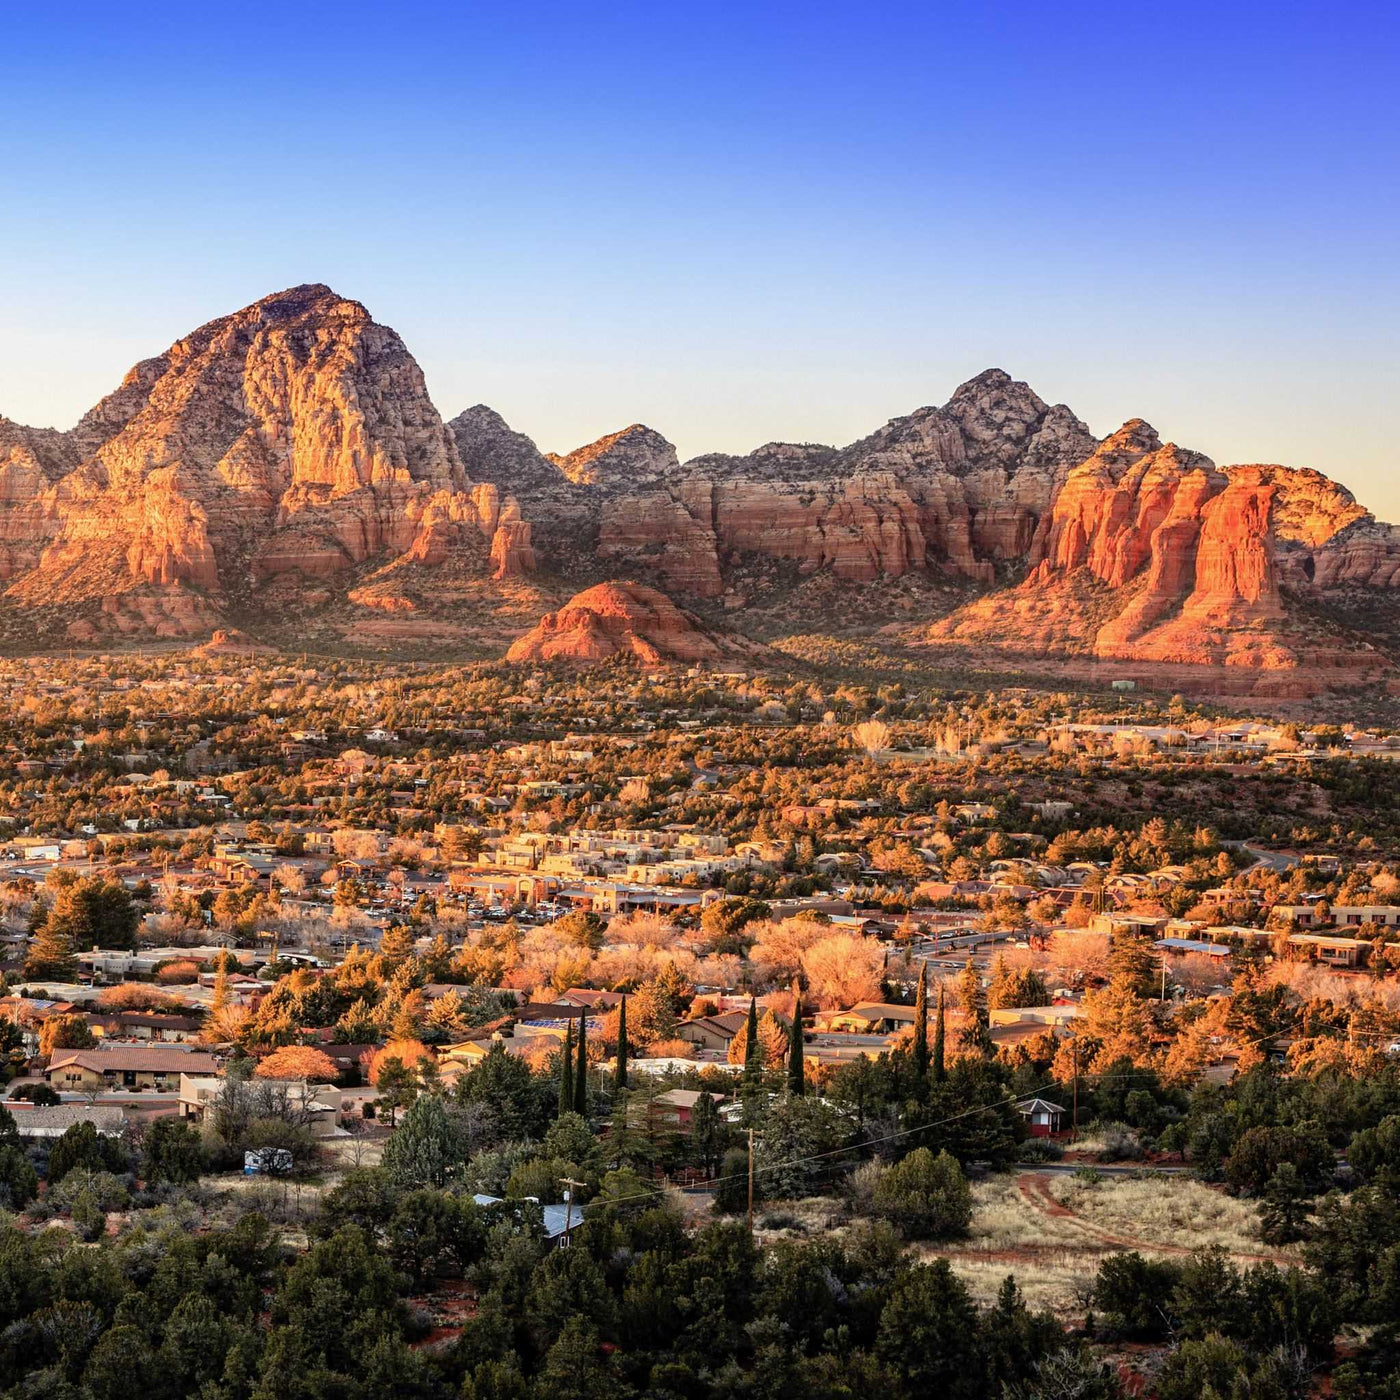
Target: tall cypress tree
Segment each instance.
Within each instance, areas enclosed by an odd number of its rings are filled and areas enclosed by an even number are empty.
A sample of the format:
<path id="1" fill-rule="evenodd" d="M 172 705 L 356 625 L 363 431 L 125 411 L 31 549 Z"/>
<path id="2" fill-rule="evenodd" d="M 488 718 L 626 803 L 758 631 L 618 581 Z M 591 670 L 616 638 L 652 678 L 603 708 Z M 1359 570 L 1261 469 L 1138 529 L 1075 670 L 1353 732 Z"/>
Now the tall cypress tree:
<path id="1" fill-rule="evenodd" d="M 787 1077 L 789 1094 L 800 1098 L 805 1092 L 805 1061 L 802 1019 L 803 1011 L 800 987 L 794 987 L 795 998 L 793 1014 L 789 1036 Z"/>
<path id="2" fill-rule="evenodd" d="M 559 1115 L 574 1112 L 573 1028 L 571 1018 L 567 1023 L 566 1034 L 561 1059 L 558 1106 Z"/>
<path id="3" fill-rule="evenodd" d="M 586 1116 L 588 1109 L 588 1086 L 587 1075 L 588 1071 L 586 1037 L 586 1011 L 580 1013 L 577 1046 L 576 1078 L 573 1099 L 573 1111 Z"/>
<path id="4" fill-rule="evenodd" d="M 945 1043 L 946 1037 L 945 1014 L 945 990 L 940 986 L 937 1002 L 936 1023 L 933 1051 L 933 1077 L 936 1082 L 942 1082 L 946 1077 L 945 1060 Z"/>
<path id="5" fill-rule="evenodd" d="M 930 1060 L 928 1038 L 927 973 L 927 962 L 921 964 L 917 985 L 912 1055 L 916 1074 L 921 1083 L 927 1078 Z"/>
<path id="6" fill-rule="evenodd" d="M 746 1029 L 745 1058 L 743 1076 L 745 1081 L 754 1081 L 763 1069 L 763 1057 L 758 1035 L 758 1022 L 755 997 L 751 996 Z"/>
<path id="7" fill-rule="evenodd" d="M 619 1006 L 618 1035 L 618 1048 L 614 1083 L 617 1090 L 625 1090 L 627 1086 L 627 1023 L 626 1019 L 627 999 L 624 993 Z"/>

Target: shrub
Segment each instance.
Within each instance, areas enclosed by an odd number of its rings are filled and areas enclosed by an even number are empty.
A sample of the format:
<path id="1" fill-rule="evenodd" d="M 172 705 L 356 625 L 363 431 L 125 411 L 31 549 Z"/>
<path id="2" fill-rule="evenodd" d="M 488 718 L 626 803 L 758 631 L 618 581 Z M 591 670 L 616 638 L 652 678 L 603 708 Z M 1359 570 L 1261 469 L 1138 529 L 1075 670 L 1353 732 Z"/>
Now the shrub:
<path id="1" fill-rule="evenodd" d="M 106 1221 L 105 1213 L 101 1210 L 91 1192 L 85 1190 L 78 1193 L 71 1207 L 72 1220 L 81 1238 L 86 1241 L 91 1242 L 99 1238 L 105 1229 Z"/>
<path id="2" fill-rule="evenodd" d="M 935 1157 L 929 1148 L 917 1148 L 898 1163 L 888 1169 L 875 1186 L 872 1203 L 875 1210 L 910 1239 L 943 1239 L 964 1233 L 971 1221 L 972 1205 L 970 1188 L 956 1160 L 944 1150 Z"/>

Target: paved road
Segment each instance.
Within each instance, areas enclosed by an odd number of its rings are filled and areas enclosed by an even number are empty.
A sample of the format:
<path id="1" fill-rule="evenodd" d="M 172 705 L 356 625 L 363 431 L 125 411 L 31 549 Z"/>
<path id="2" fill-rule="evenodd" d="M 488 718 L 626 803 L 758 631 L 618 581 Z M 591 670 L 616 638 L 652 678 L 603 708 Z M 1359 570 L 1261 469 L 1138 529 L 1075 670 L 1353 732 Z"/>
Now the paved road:
<path id="1" fill-rule="evenodd" d="M 1268 850 L 1247 841 L 1227 841 L 1220 844 L 1233 849 L 1242 850 L 1255 857 L 1255 868 L 1262 865 L 1279 872 L 1286 872 L 1299 864 L 1302 858 L 1298 854 Z"/>

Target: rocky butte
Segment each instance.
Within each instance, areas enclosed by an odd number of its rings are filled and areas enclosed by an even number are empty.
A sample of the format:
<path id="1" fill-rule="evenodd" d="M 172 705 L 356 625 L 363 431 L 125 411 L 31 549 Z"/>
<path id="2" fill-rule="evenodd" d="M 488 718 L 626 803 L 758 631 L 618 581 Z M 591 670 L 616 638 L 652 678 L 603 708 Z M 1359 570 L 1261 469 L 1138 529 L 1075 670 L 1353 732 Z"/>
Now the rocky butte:
<path id="1" fill-rule="evenodd" d="M 632 657 L 647 664 L 711 661 L 760 657 L 765 648 L 713 630 L 692 613 L 683 610 L 657 589 L 624 582 L 609 582 L 593 586 L 570 599 L 562 608 L 543 617 L 536 627 L 510 645 L 505 659 L 515 661 L 561 661 L 578 664 L 592 664 L 619 656 Z"/>
<path id="2" fill-rule="evenodd" d="M 797 631 L 879 632 L 893 645 L 912 644 L 1063 668 L 1172 669 L 1223 690 L 1282 691 L 1369 683 L 1389 673 L 1397 636 L 1400 537 L 1319 472 L 1269 465 L 1219 466 L 1133 420 L 1101 442 L 1065 405 L 1051 405 L 1000 369 L 985 370 L 942 405 L 919 408 L 845 447 L 771 442 L 743 456 L 708 454 L 685 461 L 656 430 L 637 423 L 565 453 L 545 453 L 484 404 L 444 422 L 428 397 L 421 371 L 396 333 L 323 285 L 292 288 L 209 323 L 137 367 L 71 430 L 33 429 L 0 419 L 0 633 L 13 646 L 130 636 L 201 636 L 236 627 L 262 642 L 305 645 L 305 637 L 499 649 L 526 630 L 521 647 L 663 655 L 692 626 L 731 645 L 726 629 L 769 638 Z M 682 627 L 655 598 L 681 600 Z"/>

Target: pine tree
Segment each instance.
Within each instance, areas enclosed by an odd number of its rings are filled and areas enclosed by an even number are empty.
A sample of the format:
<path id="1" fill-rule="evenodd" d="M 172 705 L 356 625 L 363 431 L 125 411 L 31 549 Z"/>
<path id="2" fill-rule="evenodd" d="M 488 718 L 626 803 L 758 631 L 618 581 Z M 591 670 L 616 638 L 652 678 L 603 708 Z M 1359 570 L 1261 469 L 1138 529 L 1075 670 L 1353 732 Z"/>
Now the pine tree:
<path id="1" fill-rule="evenodd" d="M 933 1077 L 936 1082 L 942 1082 L 946 1076 L 945 1048 L 946 1044 L 946 1018 L 944 989 L 940 987 L 937 1001 L 936 1022 L 932 1061 Z"/>
<path id="2" fill-rule="evenodd" d="M 76 976 L 76 961 L 72 941 L 57 922 L 49 918 L 32 935 L 23 969 L 24 976 L 37 979 L 70 980 Z"/>
<path id="3" fill-rule="evenodd" d="M 912 1053 L 915 1071 L 920 1083 L 927 1078 L 929 1066 L 927 987 L 927 962 L 921 964 L 917 985 L 915 1006 L 914 1035 Z"/>
<path id="4" fill-rule="evenodd" d="M 573 1111 L 586 1116 L 588 1111 L 588 1070 L 586 1036 L 586 1012 L 581 1012 L 579 1019 L 579 1029 L 576 1053 L 577 1057 L 575 1086 L 573 1096 Z"/>
<path id="5" fill-rule="evenodd" d="M 795 998 L 793 1014 L 789 1036 L 787 1073 L 789 1094 L 796 1098 L 805 1095 L 805 1060 L 802 1018 L 803 1011 L 800 987 L 794 987 Z"/>
<path id="6" fill-rule="evenodd" d="M 627 999 L 624 993 L 619 1006 L 618 1031 L 618 1046 L 614 1084 L 617 1091 L 625 1091 L 627 1086 Z"/>
<path id="7" fill-rule="evenodd" d="M 561 1060 L 558 1105 L 558 1111 L 561 1116 L 574 1111 L 573 1027 L 571 1018 L 567 1023 L 566 1034 Z"/>
<path id="8" fill-rule="evenodd" d="M 959 976 L 958 987 L 958 998 L 964 1019 L 959 1038 L 961 1045 L 968 1050 L 990 1055 L 993 1049 L 988 1026 L 985 992 L 973 960 L 969 958 Z"/>

